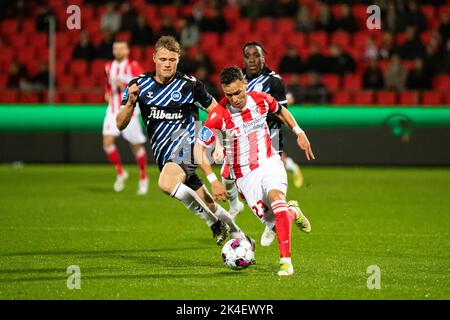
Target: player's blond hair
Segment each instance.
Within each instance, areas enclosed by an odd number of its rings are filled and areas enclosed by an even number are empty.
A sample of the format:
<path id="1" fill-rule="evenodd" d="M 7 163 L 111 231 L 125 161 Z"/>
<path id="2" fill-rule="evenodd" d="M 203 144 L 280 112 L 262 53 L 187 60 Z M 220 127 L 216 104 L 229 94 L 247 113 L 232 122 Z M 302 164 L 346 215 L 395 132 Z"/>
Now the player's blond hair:
<path id="1" fill-rule="evenodd" d="M 173 52 L 175 52 L 179 54 L 181 53 L 181 50 L 179 42 L 172 36 L 161 36 L 157 41 L 155 45 L 154 52 L 156 53 L 158 50 L 163 48 Z"/>

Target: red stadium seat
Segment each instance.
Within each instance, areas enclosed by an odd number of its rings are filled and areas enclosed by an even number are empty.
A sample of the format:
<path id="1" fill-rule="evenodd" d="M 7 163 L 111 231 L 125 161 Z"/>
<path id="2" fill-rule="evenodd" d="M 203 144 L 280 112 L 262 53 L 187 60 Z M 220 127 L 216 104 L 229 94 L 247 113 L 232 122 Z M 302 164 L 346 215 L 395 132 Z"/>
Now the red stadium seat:
<path id="1" fill-rule="evenodd" d="M 361 89 L 362 85 L 362 83 L 361 76 L 360 76 L 356 74 L 345 74 L 343 78 L 343 89 L 345 90 L 354 91 L 358 91 Z"/>
<path id="2" fill-rule="evenodd" d="M 450 106 L 450 93 L 446 93 L 445 95 L 444 93 L 444 103 L 448 106 Z"/>
<path id="3" fill-rule="evenodd" d="M 338 75 L 334 74 L 324 74 L 321 79 L 323 84 L 331 91 L 337 91 L 340 87 L 340 78 Z"/>
<path id="4" fill-rule="evenodd" d="M 373 103 L 374 98 L 372 97 L 374 96 L 373 92 L 369 91 L 357 91 L 359 92 L 355 92 L 353 98 L 353 102 L 354 104 L 363 105 L 372 105 Z"/>
<path id="5" fill-rule="evenodd" d="M 127 43 L 130 43 L 131 39 L 131 33 L 129 32 L 118 32 L 115 37 L 115 40 L 118 41 L 123 41 Z"/>
<path id="6" fill-rule="evenodd" d="M 73 74 L 74 75 L 85 75 L 87 72 L 87 62 L 84 60 L 76 59 L 74 60 L 73 60 L 69 63 L 68 68 L 69 73 Z"/>
<path id="7" fill-rule="evenodd" d="M 419 104 L 419 96 L 418 92 L 414 91 L 404 91 L 399 94 L 399 104 L 402 105 L 407 105 L 414 106 Z"/>
<path id="8" fill-rule="evenodd" d="M 396 104 L 397 100 L 397 96 L 396 92 L 388 91 L 380 91 L 376 93 L 376 104 L 379 105 L 391 106 Z"/>
<path id="9" fill-rule="evenodd" d="M 18 31 L 18 20 L 14 19 L 6 19 L 1 22 L 0 28 L 1 34 L 5 35 L 6 34 L 16 34 Z"/>
<path id="10" fill-rule="evenodd" d="M 38 93 L 34 92 L 21 92 L 19 96 L 19 103 L 38 103 L 40 102 L 40 98 Z"/>
<path id="11" fill-rule="evenodd" d="M 199 43 L 201 48 L 206 51 L 210 49 L 217 48 L 219 45 L 219 34 L 215 32 L 203 32 L 201 35 L 200 41 Z"/>
<path id="12" fill-rule="evenodd" d="M 159 8 L 159 15 L 162 17 L 169 17 L 173 20 L 178 17 L 178 9 L 176 6 L 172 5 L 164 5 Z"/>
<path id="13" fill-rule="evenodd" d="M 261 19 L 257 19 L 254 26 L 254 30 L 259 33 L 264 34 L 269 34 L 273 33 L 274 29 L 274 22 L 272 18 L 259 18 Z"/>
<path id="14" fill-rule="evenodd" d="M 250 19 L 244 18 L 240 18 L 236 20 L 236 22 L 233 31 L 236 32 L 244 34 L 251 33 L 252 31 L 252 21 L 251 23 Z"/>
<path id="15" fill-rule="evenodd" d="M 310 33 L 308 38 L 310 43 L 313 42 L 318 43 L 322 48 L 327 46 L 328 44 L 328 37 L 326 32 L 320 31 L 316 31 Z"/>
<path id="16" fill-rule="evenodd" d="M 8 80 L 8 75 L 6 74 L 1 74 L 0 72 L 0 87 L 6 87 Z"/>
<path id="17" fill-rule="evenodd" d="M 21 29 L 20 27 L 21 32 L 28 34 L 35 33 L 36 31 L 36 24 L 35 19 L 31 18 L 29 19 L 25 19 L 21 24 Z"/>
<path id="18" fill-rule="evenodd" d="M 297 49 L 298 50 L 299 50 L 305 47 L 307 43 L 307 41 L 305 35 L 302 33 L 293 33 L 286 39 L 285 39 L 289 45 L 295 46 Z"/>
<path id="19" fill-rule="evenodd" d="M 420 10 L 424 13 L 427 18 L 428 23 L 431 23 L 435 18 L 435 9 L 433 5 L 421 5 L 420 8 Z"/>
<path id="20" fill-rule="evenodd" d="M 435 91 L 424 91 L 422 94 L 422 105 L 429 106 L 441 105 L 442 103 L 442 96 L 441 92 Z"/>
<path id="21" fill-rule="evenodd" d="M 69 92 L 64 93 L 64 102 L 67 103 L 83 103 L 83 97 L 82 93 L 78 92 L 71 91 Z"/>
<path id="22" fill-rule="evenodd" d="M 97 87 L 97 79 L 95 75 L 79 75 L 78 78 L 78 87 L 82 89 L 92 89 Z"/>
<path id="23" fill-rule="evenodd" d="M 435 90 L 450 91 L 450 75 L 438 75 L 434 77 L 433 82 L 433 87 Z"/>
<path id="24" fill-rule="evenodd" d="M 290 18 L 282 18 L 275 20 L 275 31 L 276 31 L 278 35 L 289 35 L 295 32 L 295 27 L 294 20 Z"/>
<path id="25" fill-rule="evenodd" d="M 349 92 L 341 91 L 337 91 L 339 92 L 335 92 L 332 96 L 332 100 L 331 102 L 332 104 L 345 105 L 351 104 L 351 93 Z"/>
<path id="26" fill-rule="evenodd" d="M 1 89 L 0 92 L 0 103 L 16 103 L 18 100 L 18 91 L 13 89 Z"/>
<path id="27" fill-rule="evenodd" d="M 330 42 L 338 44 L 344 51 L 350 46 L 350 34 L 346 32 L 342 31 L 338 31 L 331 34 Z"/>
<path id="28" fill-rule="evenodd" d="M 239 35 L 239 34 L 232 32 L 226 32 L 228 33 L 224 33 L 222 39 L 222 46 L 225 47 L 229 48 L 232 47 L 240 47 L 241 45 L 242 40 Z"/>
<path id="29" fill-rule="evenodd" d="M 56 84 L 58 89 L 72 89 L 75 85 L 75 80 L 73 76 L 69 74 L 56 78 Z"/>
<path id="30" fill-rule="evenodd" d="M 86 99 L 84 99 L 86 103 L 101 104 L 105 104 L 104 95 L 102 92 L 88 92 L 84 94 L 85 98 Z"/>
<path id="31" fill-rule="evenodd" d="M 234 6 L 228 5 L 230 6 L 225 6 L 223 9 L 223 15 L 230 29 L 233 30 L 236 22 L 240 17 L 240 10 L 238 6 Z"/>

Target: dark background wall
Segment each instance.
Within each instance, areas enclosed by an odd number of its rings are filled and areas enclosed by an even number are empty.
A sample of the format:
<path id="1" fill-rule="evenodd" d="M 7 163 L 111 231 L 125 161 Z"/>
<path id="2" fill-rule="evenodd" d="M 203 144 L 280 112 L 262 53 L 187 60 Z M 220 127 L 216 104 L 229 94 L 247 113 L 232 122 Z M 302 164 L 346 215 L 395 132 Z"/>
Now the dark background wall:
<path id="1" fill-rule="evenodd" d="M 422 128 L 414 130 L 409 143 L 402 142 L 400 138 L 392 136 L 388 128 L 366 129 L 311 129 L 307 131 L 317 159 L 310 164 L 321 165 L 441 165 L 445 166 L 450 165 L 450 130 L 446 128 Z M 19 161 L 34 163 L 106 163 L 107 161 L 102 149 L 102 137 L 100 132 L 32 133 L 9 133 L 1 132 L 0 137 L 0 163 Z M 302 151 L 298 149 L 293 135 L 287 131 L 286 150 L 291 157 L 303 164 L 307 162 Z M 117 144 L 124 162 L 135 162 L 128 144 L 119 137 Z M 153 157 L 149 154 L 149 161 L 153 163 Z"/>

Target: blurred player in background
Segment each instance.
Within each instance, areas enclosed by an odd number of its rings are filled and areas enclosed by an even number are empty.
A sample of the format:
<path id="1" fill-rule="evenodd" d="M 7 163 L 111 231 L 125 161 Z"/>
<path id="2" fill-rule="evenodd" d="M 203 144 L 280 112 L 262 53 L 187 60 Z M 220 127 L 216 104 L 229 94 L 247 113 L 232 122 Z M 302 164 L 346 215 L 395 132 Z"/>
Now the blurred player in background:
<path id="1" fill-rule="evenodd" d="M 117 174 L 116 180 L 113 187 L 116 192 L 122 191 L 125 186 L 125 181 L 129 176 L 127 171 L 123 169 L 119 152 L 115 144 L 115 140 L 121 133 L 117 127 L 116 122 L 116 117 L 121 105 L 123 92 L 132 78 L 142 73 L 142 69 L 136 61 L 131 61 L 128 59 L 129 53 L 129 48 L 127 43 L 122 41 L 116 41 L 113 45 L 113 54 L 116 59 L 105 64 L 106 82 L 105 99 L 108 103 L 103 125 L 103 148 L 109 160 L 115 167 Z M 147 162 L 147 157 L 144 145 L 146 141 L 146 137 L 143 132 L 139 119 L 139 113 L 137 109 L 131 118 L 129 126 L 122 132 L 123 138 L 129 142 L 133 151 L 139 171 L 139 180 L 137 194 L 142 196 L 148 192 L 148 185 L 149 181 L 146 170 Z"/>
<path id="2" fill-rule="evenodd" d="M 181 201 L 187 209 L 191 211 L 204 221 L 211 229 L 218 245 L 225 243 L 230 230 L 232 238 L 246 238 L 227 211 L 216 203 L 195 171 L 198 165 L 194 164 L 192 150 L 195 142 L 196 122 L 199 118 L 199 107 L 209 112 L 217 105 L 216 101 L 206 90 L 202 82 L 192 77 L 177 71 L 181 49 L 179 44 L 173 36 L 162 36 L 155 44 L 153 59 L 155 63 L 155 71 L 143 74 L 131 80 L 122 100 L 122 106 L 117 116 L 117 125 L 120 130 L 124 130 L 133 118 L 135 107 L 139 103 L 143 120 L 146 126 L 152 150 L 160 171 L 158 185 L 164 193 Z"/>
<path id="3" fill-rule="evenodd" d="M 294 220 L 301 231 L 310 232 L 311 226 L 308 220 L 301 211 L 296 201 L 290 201 L 286 204 L 287 182 L 286 171 L 279 155 L 272 146 L 267 118 L 270 113 L 275 115 L 297 135 L 297 144 L 305 153 L 308 160 L 315 159 L 309 142 L 304 132 L 298 125 L 290 112 L 271 96 L 261 92 L 246 92 L 247 84 L 241 69 L 237 67 L 228 67 L 223 70 L 220 76 L 220 80 L 225 97 L 208 116 L 199 134 L 195 148 L 195 157 L 211 184 L 213 196 L 217 200 L 224 200 L 228 198 L 225 185 L 219 181 L 213 172 L 211 165 L 206 156 L 206 147 L 214 147 L 216 136 L 219 132 L 225 133 L 225 148 L 226 152 L 223 175 L 234 179 L 239 190 L 254 213 L 270 230 L 274 229 L 278 238 L 280 254 L 280 269 L 277 275 L 284 276 L 292 275 L 294 271 L 291 259 L 291 227 Z"/>

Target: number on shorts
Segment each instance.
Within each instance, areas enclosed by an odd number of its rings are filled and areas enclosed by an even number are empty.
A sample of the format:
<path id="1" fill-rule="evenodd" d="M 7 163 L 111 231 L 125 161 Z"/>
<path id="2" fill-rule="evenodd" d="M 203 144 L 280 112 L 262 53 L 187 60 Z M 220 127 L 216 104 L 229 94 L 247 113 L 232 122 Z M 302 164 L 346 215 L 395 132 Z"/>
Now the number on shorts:
<path id="1" fill-rule="evenodd" d="M 265 214 L 268 210 L 267 206 L 266 206 L 262 200 L 258 200 L 257 205 L 254 205 L 252 208 L 252 209 L 257 216 L 261 219 L 264 217 L 264 212 Z M 262 213 L 259 212 L 262 211 Z"/>

